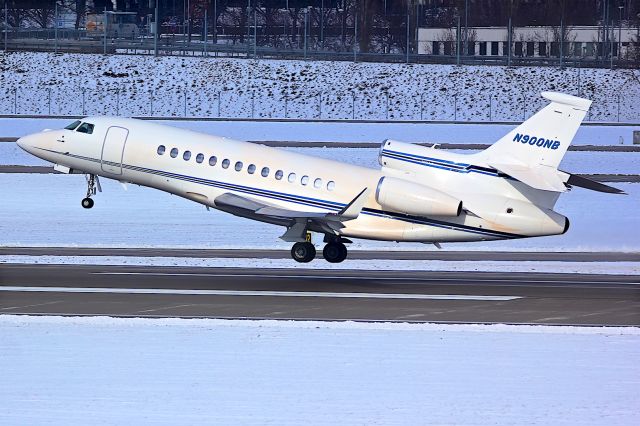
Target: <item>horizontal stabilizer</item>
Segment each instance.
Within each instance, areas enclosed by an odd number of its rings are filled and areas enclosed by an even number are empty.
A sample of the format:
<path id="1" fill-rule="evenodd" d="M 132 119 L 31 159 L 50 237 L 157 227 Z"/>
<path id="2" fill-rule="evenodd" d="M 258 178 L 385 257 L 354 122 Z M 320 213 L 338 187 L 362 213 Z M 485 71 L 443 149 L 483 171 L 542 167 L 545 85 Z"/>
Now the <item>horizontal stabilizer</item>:
<path id="1" fill-rule="evenodd" d="M 503 173 L 508 175 L 520 181 L 533 188 L 542 190 L 558 192 L 565 192 L 567 189 L 557 169 L 553 167 L 540 166 L 533 168 L 524 165 L 510 164 L 491 163 L 491 166 Z"/>
<path id="2" fill-rule="evenodd" d="M 569 185 L 583 188 L 595 191 L 606 193 L 618 194 L 622 194 L 626 195 L 625 192 L 617 188 L 603 184 L 599 182 L 589 179 L 583 177 L 579 175 L 570 174 L 568 179 L 566 183 Z"/>

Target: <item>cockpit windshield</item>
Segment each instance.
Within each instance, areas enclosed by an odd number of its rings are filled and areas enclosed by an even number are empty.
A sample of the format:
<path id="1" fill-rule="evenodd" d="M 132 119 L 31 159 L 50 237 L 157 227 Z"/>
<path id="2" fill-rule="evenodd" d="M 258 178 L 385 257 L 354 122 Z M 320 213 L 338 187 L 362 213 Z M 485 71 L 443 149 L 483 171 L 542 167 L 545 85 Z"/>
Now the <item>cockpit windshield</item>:
<path id="1" fill-rule="evenodd" d="M 65 129 L 70 130 L 75 130 L 81 122 L 80 120 L 77 120 L 65 127 Z"/>
<path id="2" fill-rule="evenodd" d="M 78 132 L 89 134 L 92 134 L 94 129 L 94 125 L 89 123 L 84 122 L 75 130 Z"/>

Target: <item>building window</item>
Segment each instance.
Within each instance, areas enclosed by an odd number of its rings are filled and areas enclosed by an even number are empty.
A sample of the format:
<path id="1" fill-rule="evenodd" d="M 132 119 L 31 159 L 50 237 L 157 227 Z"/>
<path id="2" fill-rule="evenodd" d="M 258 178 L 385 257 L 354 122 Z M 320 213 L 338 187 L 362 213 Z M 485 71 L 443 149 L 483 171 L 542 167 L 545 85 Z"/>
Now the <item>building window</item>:
<path id="1" fill-rule="evenodd" d="M 327 184 L 327 190 L 329 191 L 333 191 L 335 188 L 335 182 L 333 181 L 329 181 Z"/>
<path id="2" fill-rule="evenodd" d="M 160 145 L 157 150 L 158 155 L 163 155 L 165 153 L 166 149 L 167 148 L 163 145 Z"/>
<path id="3" fill-rule="evenodd" d="M 482 56 L 486 56 L 487 54 L 487 42 L 479 42 L 479 55 Z"/>
<path id="4" fill-rule="evenodd" d="M 448 56 L 451 55 L 452 55 L 452 48 L 453 42 L 447 41 L 445 41 L 444 44 L 444 55 Z"/>
<path id="5" fill-rule="evenodd" d="M 467 42 L 467 55 L 471 56 L 475 56 L 475 42 Z"/>
<path id="6" fill-rule="evenodd" d="M 230 164 L 230 160 L 228 159 L 224 159 L 222 162 L 222 166 L 225 170 L 226 169 L 228 168 Z"/>
<path id="7" fill-rule="evenodd" d="M 209 165 L 214 167 L 217 162 L 217 157 L 215 156 L 211 156 L 209 159 Z"/>
<path id="8" fill-rule="evenodd" d="M 526 56 L 530 56 L 531 57 L 535 55 L 535 42 L 526 42 Z"/>
<path id="9" fill-rule="evenodd" d="M 172 148 L 170 152 L 170 156 L 173 158 L 176 158 L 178 154 L 178 149 L 176 148 Z"/>
<path id="10" fill-rule="evenodd" d="M 316 188 L 320 188 L 322 185 L 322 179 L 318 178 L 317 177 L 314 181 L 314 187 Z"/>
<path id="11" fill-rule="evenodd" d="M 523 43 L 521 42 L 515 42 L 515 56 L 523 56 Z"/>
<path id="12" fill-rule="evenodd" d="M 283 177 L 283 171 L 281 170 L 277 170 L 277 172 L 275 174 L 275 179 L 277 180 L 281 180 Z"/>
<path id="13" fill-rule="evenodd" d="M 545 42 L 539 42 L 539 56 L 544 56 L 544 57 L 548 56 L 547 49 L 547 43 Z"/>
<path id="14" fill-rule="evenodd" d="M 204 160 L 204 155 L 202 153 L 198 153 L 200 154 L 197 154 L 196 158 L 196 162 L 198 163 L 202 163 Z"/>
<path id="15" fill-rule="evenodd" d="M 268 167 L 263 167 L 261 171 L 261 176 L 266 177 L 268 177 L 270 171 Z"/>
<path id="16" fill-rule="evenodd" d="M 291 183 L 295 182 L 296 178 L 296 174 L 294 173 L 290 173 L 288 176 L 288 181 Z"/>
<path id="17" fill-rule="evenodd" d="M 435 55 L 440 55 L 440 42 L 436 41 L 433 41 L 432 44 L 432 54 Z"/>
<path id="18" fill-rule="evenodd" d="M 191 158 L 191 152 L 187 150 L 183 154 L 183 158 L 186 162 L 187 161 Z"/>
<path id="19" fill-rule="evenodd" d="M 243 163 L 240 161 L 239 161 L 235 163 L 235 170 L 239 172 L 240 171 L 241 171 L 243 167 Z M 224 165 L 223 166 L 224 168 Z"/>
<path id="20" fill-rule="evenodd" d="M 247 170 L 249 174 L 254 174 L 255 170 L 256 170 L 256 166 L 253 164 L 251 164 L 249 165 Z"/>
<path id="21" fill-rule="evenodd" d="M 499 42 L 491 42 L 491 55 L 496 56 L 499 54 Z"/>
<path id="22" fill-rule="evenodd" d="M 502 53 L 504 56 L 508 56 L 509 52 L 509 44 L 507 42 L 503 42 L 502 44 L 503 48 Z"/>

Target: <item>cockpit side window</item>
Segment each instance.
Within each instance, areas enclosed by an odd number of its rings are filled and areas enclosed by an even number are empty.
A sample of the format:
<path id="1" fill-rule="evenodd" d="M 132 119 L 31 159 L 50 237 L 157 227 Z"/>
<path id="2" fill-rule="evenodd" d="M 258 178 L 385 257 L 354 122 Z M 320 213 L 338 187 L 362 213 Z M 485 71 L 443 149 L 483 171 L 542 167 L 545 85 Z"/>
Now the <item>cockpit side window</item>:
<path id="1" fill-rule="evenodd" d="M 78 132 L 89 134 L 92 134 L 94 129 L 94 125 L 89 123 L 85 123 L 87 122 L 83 123 L 75 130 Z"/>
<path id="2" fill-rule="evenodd" d="M 65 127 L 66 130 L 72 130 L 76 129 L 81 122 L 80 120 L 77 120 Z"/>

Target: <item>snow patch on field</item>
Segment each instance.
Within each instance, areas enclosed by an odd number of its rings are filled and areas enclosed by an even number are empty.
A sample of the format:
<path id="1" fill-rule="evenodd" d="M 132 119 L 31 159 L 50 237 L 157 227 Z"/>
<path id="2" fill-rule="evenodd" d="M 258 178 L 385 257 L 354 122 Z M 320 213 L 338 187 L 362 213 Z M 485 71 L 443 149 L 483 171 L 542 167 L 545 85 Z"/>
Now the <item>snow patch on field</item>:
<path id="1" fill-rule="evenodd" d="M 148 266 L 161 267 L 205 267 L 226 268 L 297 269 L 306 271 L 320 269 L 345 270 L 440 271 L 512 272 L 560 273 L 602 274 L 613 275 L 640 275 L 640 262 L 600 262 L 526 261 L 450 261 L 428 260 L 349 260 L 339 264 L 332 264 L 318 258 L 310 264 L 301 264 L 289 259 L 237 258 L 209 258 L 108 256 L 52 256 L 2 255 L 0 259 L 0 263 L 21 264 L 88 265 Z"/>
<path id="2" fill-rule="evenodd" d="M 260 223 L 213 210 L 209 212 L 196 203 L 152 189 L 129 185 L 126 192 L 117 181 L 101 180 L 104 191 L 95 197 L 95 207 L 88 211 L 79 205 L 86 192 L 86 181 L 82 175 L 52 175 L 0 174 L 0 193 L 3 197 L 0 212 L 0 246 L 72 246 L 223 248 L 272 248 L 289 249 L 291 245 L 278 239 L 285 228 Z M 635 232 L 640 222 L 640 211 L 637 207 L 640 196 L 640 184 L 615 184 L 630 195 L 612 195 L 577 189 L 560 197 L 556 210 L 570 218 L 571 227 L 566 235 L 528 239 L 443 245 L 448 250 L 528 250 L 609 251 L 640 251 L 640 240 Z M 355 240 L 352 249 L 384 249 L 433 250 L 432 246 L 423 244 L 383 242 Z"/>
<path id="3" fill-rule="evenodd" d="M 594 101 L 588 121 L 639 121 L 636 101 L 640 96 L 640 83 L 637 70 L 539 67 L 466 66 L 419 64 L 362 63 L 315 61 L 250 60 L 226 58 L 159 57 L 131 55 L 64 54 L 17 52 L 1 55 L 0 92 L 0 113 L 71 115 L 91 115 L 296 118 L 426 120 L 499 121 L 523 119 L 531 115 L 547 102 L 538 95 L 542 91 L 549 90 L 582 95 Z"/>
<path id="4" fill-rule="evenodd" d="M 597 328 L 536 326 L 297 322 L 158 319 L 73 318 L 0 316 L 0 374 L 4 380 L 0 392 L 0 422 L 4 425 L 31 424 L 75 425 L 94 424 L 232 424 L 236 425 L 469 424 L 548 424 L 563 425 L 638 424 L 640 378 L 640 330 L 636 328 Z"/>

